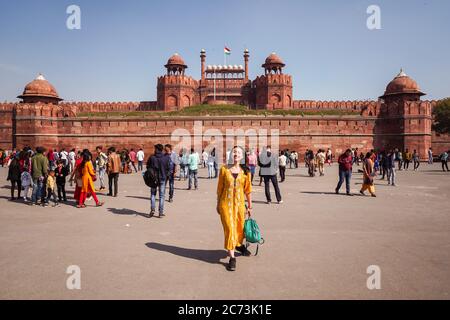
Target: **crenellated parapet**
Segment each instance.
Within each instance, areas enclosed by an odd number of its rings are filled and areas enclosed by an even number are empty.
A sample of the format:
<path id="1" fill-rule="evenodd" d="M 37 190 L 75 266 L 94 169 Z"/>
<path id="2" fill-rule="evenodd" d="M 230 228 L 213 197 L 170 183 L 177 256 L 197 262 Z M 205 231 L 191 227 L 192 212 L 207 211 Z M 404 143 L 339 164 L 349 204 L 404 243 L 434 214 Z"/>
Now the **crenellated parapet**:
<path id="1" fill-rule="evenodd" d="M 15 107 L 18 103 L 8 102 L 3 102 L 5 103 L 0 103 L 0 112 L 12 112 Z"/>
<path id="2" fill-rule="evenodd" d="M 375 105 L 378 101 L 362 100 L 332 101 L 310 100 L 294 100 L 293 103 L 293 108 L 296 109 L 319 110 L 345 110 L 359 112 L 366 108 L 370 105 Z"/>
<path id="3" fill-rule="evenodd" d="M 80 113 L 110 112 L 121 112 L 144 111 L 157 111 L 157 101 L 142 101 L 140 102 L 70 102 L 60 103 L 59 105 L 64 107 L 65 110 L 69 110 L 75 114 Z"/>
<path id="4" fill-rule="evenodd" d="M 168 86 L 173 85 L 191 87 L 195 89 L 199 87 L 199 82 L 191 77 L 192 76 L 178 75 L 166 75 L 158 77 L 158 86 Z"/>
<path id="5" fill-rule="evenodd" d="M 270 85 L 270 84 L 274 85 L 278 84 L 283 85 L 288 85 L 292 86 L 292 76 L 285 74 L 269 74 L 265 75 L 262 75 L 257 77 L 253 82 L 253 86 L 257 87 L 259 86 Z"/>

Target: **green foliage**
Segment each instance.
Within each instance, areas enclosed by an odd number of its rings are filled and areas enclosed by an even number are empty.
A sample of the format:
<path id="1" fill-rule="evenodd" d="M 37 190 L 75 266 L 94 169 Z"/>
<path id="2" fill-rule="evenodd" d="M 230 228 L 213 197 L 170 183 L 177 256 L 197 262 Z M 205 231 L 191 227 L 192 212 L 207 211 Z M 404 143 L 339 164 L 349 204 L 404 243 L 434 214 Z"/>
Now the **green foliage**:
<path id="1" fill-rule="evenodd" d="M 433 130 L 434 130 L 439 133 L 450 133 L 450 98 L 447 98 L 442 100 L 434 107 L 433 111 L 434 121 L 433 126 Z"/>
<path id="2" fill-rule="evenodd" d="M 334 115 L 338 116 L 343 115 L 358 115 L 358 112 L 343 110 L 321 110 L 320 112 L 306 111 L 300 109 L 286 110 L 267 110 L 263 109 L 259 110 L 252 110 L 242 105 L 197 105 L 184 108 L 182 110 L 169 112 L 155 111 L 143 111 L 121 112 L 101 112 L 79 113 L 77 117 L 153 117 L 198 116 L 237 116 L 241 115 L 268 116 L 295 116 L 314 115 L 318 116 L 329 115 Z"/>

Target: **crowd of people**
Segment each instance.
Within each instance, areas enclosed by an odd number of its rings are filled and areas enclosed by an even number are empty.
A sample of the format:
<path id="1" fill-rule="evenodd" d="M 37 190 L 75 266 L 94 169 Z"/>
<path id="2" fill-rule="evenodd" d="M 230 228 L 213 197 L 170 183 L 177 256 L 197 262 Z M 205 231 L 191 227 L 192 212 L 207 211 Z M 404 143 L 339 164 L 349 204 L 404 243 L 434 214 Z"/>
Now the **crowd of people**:
<path id="1" fill-rule="evenodd" d="M 147 218 L 155 216 L 157 210 L 160 218 L 165 216 L 164 208 L 167 188 L 169 193 L 168 202 L 173 202 L 175 189 L 174 180 L 187 181 L 187 190 L 198 190 L 199 186 L 198 171 L 200 167 L 207 168 L 207 179 L 218 179 L 217 188 L 217 210 L 223 226 L 225 241 L 224 247 L 228 252 L 230 259 L 226 268 L 231 271 L 236 270 L 235 250 L 246 256 L 252 255 L 244 244 L 243 226 L 246 216 L 251 217 L 252 203 L 251 192 L 257 170 L 259 178 L 259 187 L 264 181 L 264 190 L 267 204 L 272 204 L 271 185 L 273 186 L 277 203 L 283 203 L 279 183 L 286 181 L 286 169 L 297 169 L 299 161 L 298 152 L 287 149 L 274 153 L 269 145 L 260 150 L 247 150 L 238 146 L 227 150 L 225 164 L 218 167 L 222 162 L 215 150 L 197 152 L 194 148 L 181 150 L 177 153 L 170 144 L 156 144 L 152 155 L 147 158 L 146 167 L 144 172 L 145 153 L 142 148 L 137 151 L 124 149 L 117 151 L 115 147 L 110 147 L 106 150 L 101 146 L 96 147 L 94 153 L 87 149 L 81 150 L 49 149 L 38 147 L 33 151 L 29 146 L 19 151 L 9 151 L 0 150 L 1 165 L 9 167 L 7 179 L 11 184 L 11 200 L 21 199 L 30 205 L 55 206 L 68 202 L 66 182 L 75 187 L 73 197 L 77 208 L 85 208 L 87 199 L 93 199 L 98 207 L 104 204 L 97 196 L 97 192 L 106 190 L 106 176 L 108 187 L 108 196 L 117 197 L 119 190 L 119 178 L 120 174 L 142 173 L 145 183 L 150 186 L 150 211 Z M 351 187 L 352 174 L 355 166 L 363 178 L 360 194 L 364 196 L 367 190 L 373 198 L 376 194 L 374 179 L 378 176 L 380 180 L 387 179 L 388 185 L 397 186 L 396 171 L 410 169 L 417 171 L 420 165 L 420 157 L 417 151 L 392 149 L 380 151 L 372 150 L 364 154 L 355 149 L 348 149 L 337 158 L 339 180 L 334 192 L 338 194 L 344 182 L 347 195 L 352 196 Z M 321 148 L 315 152 L 308 149 L 303 158 L 310 177 L 325 175 L 325 164 L 331 165 L 335 158 L 331 149 L 325 150 Z M 444 152 L 438 156 L 444 171 L 448 171 L 448 152 Z M 433 152 L 431 147 L 428 152 L 428 163 L 433 164 Z M 153 183 L 147 183 L 146 178 L 153 178 Z M 157 195 L 159 200 L 157 209 L 156 203 Z"/>
<path id="2" fill-rule="evenodd" d="M 132 148 L 118 151 L 113 147 L 104 150 L 102 146 L 98 146 L 93 154 L 88 150 L 45 149 L 40 147 L 33 150 L 29 147 L 19 151 L 10 151 L 0 150 L 0 164 L 9 168 L 7 177 L 11 184 L 11 200 L 20 199 L 33 205 L 39 204 L 46 206 L 52 201 L 54 206 L 67 202 L 66 183 L 75 184 L 75 198 L 77 207 L 84 208 L 86 199 L 94 199 L 98 207 L 102 205 L 97 196 L 94 184 L 98 178 L 99 184 L 98 191 L 108 190 L 108 196 L 117 197 L 119 175 L 143 171 L 146 157 L 142 148 L 136 151 Z M 204 150 L 200 153 L 193 149 L 181 149 L 179 153 L 175 152 L 170 144 L 162 145 L 157 144 L 153 156 L 147 159 L 147 167 L 155 167 L 160 177 L 160 185 L 151 192 L 151 217 L 155 214 L 155 196 L 159 193 L 159 215 L 164 216 L 164 202 L 166 185 L 170 185 L 168 201 L 172 203 L 174 196 L 174 180 L 187 181 L 187 190 L 198 190 L 199 181 L 198 176 L 199 167 L 207 168 L 207 179 L 218 179 L 220 162 L 217 158 L 216 149 Z M 365 178 L 361 193 L 368 191 L 374 197 L 373 179 L 379 174 L 381 180 L 387 179 L 388 185 L 397 186 L 396 171 L 411 169 L 417 171 L 422 161 L 417 151 L 406 149 L 402 151 L 395 149 L 379 151 L 372 150 L 365 154 L 356 148 L 347 150 L 338 157 L 339 171 L 339 181 L 335 190 L 337 194 L 345 180 L 346 183 L 346 193 L 350 195 L 350 183 L 353 167 L 356 165 Z M 277 155 L 272 154 L 270 145 L 260 150 L 244 150 L 244 161 L 249 170 L 252 185 L 258 168 L 259 186 L 264 182 L 266 199 L 267 203 L 272 203 L 270 184 L 274 189 L 278 204 L 283 202 L 279 186 L 286 178 L 286 169 L 298 169 L 299 159 L 298 152 L 287 149 L 279 151 Z M 315 151 L 308 149 L 304 155 L 304 160 L 309 176 L 314 177 L 318 171 L 319 176 L 325 175 L 325 164 L 331 165 L 335 159 L 332 151 L 321 148 Z M 444 171 L 448 171 L 448 152 L 444 152 L 438 156 Z M 433 163 L 433 152 L 431 147 L 428 152 L 428 163 Z M 226 159 L 231 161 L 231 149 L 226 151 Z M 264 165 L 261 160 L 262 156 L 268 160 Z"/>

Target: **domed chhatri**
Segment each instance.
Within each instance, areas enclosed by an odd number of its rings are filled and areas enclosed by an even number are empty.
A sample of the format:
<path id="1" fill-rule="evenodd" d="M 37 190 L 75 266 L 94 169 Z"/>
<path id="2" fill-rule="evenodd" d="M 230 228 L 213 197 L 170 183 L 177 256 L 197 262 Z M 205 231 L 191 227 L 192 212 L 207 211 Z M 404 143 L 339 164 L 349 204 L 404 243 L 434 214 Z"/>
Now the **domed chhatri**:
<path id="1" fill-rule="evenodd" d="M 283 72 L 282 70 L 285 65 L 283 61 L 281 59 L 277 54 L 273 52 L 273 53 L 269 55 L 266 59 L 264 64 L 262 66 L 265 70 L 265 74 L 272 74 L 270 73 L 278 74 L 282 74 Z"/>
<path id="2" fill-rule="evenodd" d="M 413 94 L 421 96 L 425 95 L 425 93 L 421 92 L 417 82 L 410 77 L 401 69 L 399 74 L 387 85 L 384 95 L 381 97 L 384 97 L 402 94 Z"/>
<path id="3" fill-rule="evenodd" d="M 167 70 L 167 75 L 183 75 L 185 74 L 185 70 L 188 68 L 183 59 L 178 53 L 173 54 L 168 60 L 166 65 L 165 66 Z"/>
<path id="4" fill-rule="evenodd" d="M 47 81 L 41 73 L 34 80 L 26 85 L 22 94 L 18 98 L 22 99 L 24 103 L 37 103 L 35 102 L 52 103 L 57 104 L 58 102 L 63 100 L 59 96 L 54 86 Z"/>
<path id="5" fill-rule="evenodd" d="M 285 66 L 284 62 L 281 59 L 275 52 L 273 52 L 266 58 L 265 62 L 266 63 L 262 66 L 265 67 L 269 65 L 280 65 L 283 67 Z"/>
<path id="6" fill-rule="evenodd" d="M 169 66 L 182 66 L 187 67 L 182 57 L 177 53 L 173 54 L 168 60 L 166 67 Z"/>

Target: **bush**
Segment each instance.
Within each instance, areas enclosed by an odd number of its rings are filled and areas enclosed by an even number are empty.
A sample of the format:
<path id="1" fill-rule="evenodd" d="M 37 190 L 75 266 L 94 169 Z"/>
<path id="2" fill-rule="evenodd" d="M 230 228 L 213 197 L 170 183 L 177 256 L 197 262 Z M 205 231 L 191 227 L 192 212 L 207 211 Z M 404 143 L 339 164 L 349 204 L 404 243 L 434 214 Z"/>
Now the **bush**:
<path id="1" fill-rule="evenodd" d="M 446 99 L 440 101 L 433 110 L 434 121 L 433 126 L 433 130 L 434 130 L 438 133 L 450 133 L 450 98 L 446 98 Z"/>

